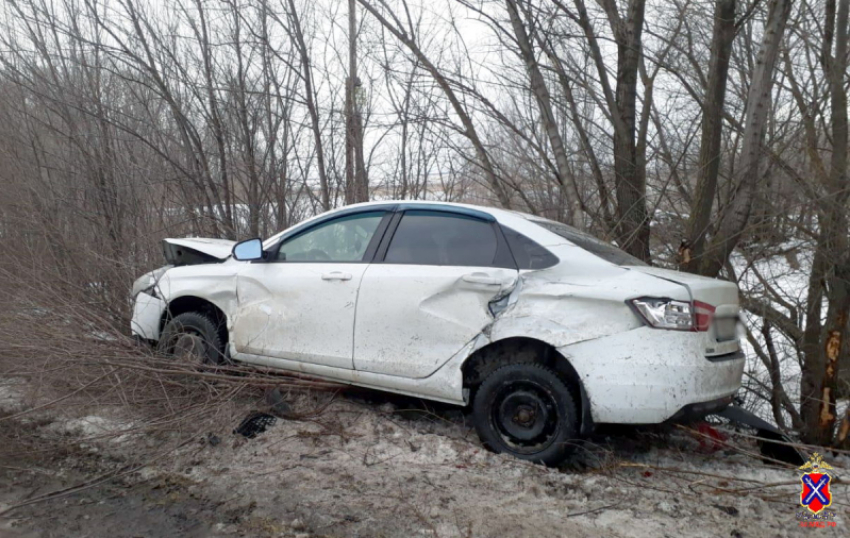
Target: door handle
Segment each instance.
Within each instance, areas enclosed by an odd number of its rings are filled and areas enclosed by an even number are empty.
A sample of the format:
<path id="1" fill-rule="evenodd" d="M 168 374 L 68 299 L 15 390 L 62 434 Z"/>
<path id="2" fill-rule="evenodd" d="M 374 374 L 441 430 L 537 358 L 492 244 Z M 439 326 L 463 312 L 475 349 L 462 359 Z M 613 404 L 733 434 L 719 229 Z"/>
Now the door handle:
<path id="1" fill-rule="evenodd" d="M 350 273 L 346 273 L 338 271 L 334 271 L 329 273 L 323 273 L 321 277 L 323 281 L 324 280 L 329 281 L 334 280 L 347 281 L 352 279 L 352 275 Z"/>
<path id="2" fill-rule="evenodd" d="M 475 272 L 476 273 L 465 274 L 462 278 L 465 282 L 490 286 L 495 286 L 500 285 L 503 283 L 499 280 L 485 273 Z"/>

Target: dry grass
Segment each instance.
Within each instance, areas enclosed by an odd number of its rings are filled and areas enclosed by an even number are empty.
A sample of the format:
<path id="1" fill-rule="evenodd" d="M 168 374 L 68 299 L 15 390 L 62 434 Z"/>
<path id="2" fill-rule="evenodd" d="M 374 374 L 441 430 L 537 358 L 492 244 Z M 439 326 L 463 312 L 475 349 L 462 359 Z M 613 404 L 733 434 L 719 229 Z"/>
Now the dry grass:
<path id="1" fill-rule="evenodd" d="M 127 427 L 98 434 L 99 438 L 143 433 L 163 442 L 154 452 L 160 453 L 163 447 L 176 446 L 224 424 L 233 424 L 248 405 L 261 406 L 264 390 L 276 386 L 284 394 L 295 391 L 337 390 L 339 385 L 306 378 L 239 366 L 201 368 L 160 355 L 146 345 L 136 342 L 130 335 L 124 316 L 113 315 L 123 306 L 108 302 L 112 295 L 123 297 L 124 309 L 129 309 L 129 278 L 123 290 L 113 294 L 91 287 L 79 287 L 57 277 L 39 281 L 0 269 L 0 303 L 6 306 L 0 313 L 0 381 L 21 383 L 27 391 L 25 408 L 0 418 L 0 422 L 20 421 L 46 415 L 63 419 L 88 416 L 119 417 Z M 5 433 L 0 427 L 0 444 Z"/>

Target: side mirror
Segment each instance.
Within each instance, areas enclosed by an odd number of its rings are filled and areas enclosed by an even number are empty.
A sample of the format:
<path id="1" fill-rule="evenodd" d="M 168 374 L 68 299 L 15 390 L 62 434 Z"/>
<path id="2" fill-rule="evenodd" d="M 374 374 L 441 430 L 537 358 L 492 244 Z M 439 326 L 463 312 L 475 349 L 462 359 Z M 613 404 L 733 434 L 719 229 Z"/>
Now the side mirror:
<path id="1" fill-rule="evenodd" d="M 232 252 L 234 258 L 239 261 L 248 261 L 259 260 L 263 258 L 263 249 L 262 240 L 259 238 L 255 238 L 251 239 L 245 240 L 234 245 Z"/>

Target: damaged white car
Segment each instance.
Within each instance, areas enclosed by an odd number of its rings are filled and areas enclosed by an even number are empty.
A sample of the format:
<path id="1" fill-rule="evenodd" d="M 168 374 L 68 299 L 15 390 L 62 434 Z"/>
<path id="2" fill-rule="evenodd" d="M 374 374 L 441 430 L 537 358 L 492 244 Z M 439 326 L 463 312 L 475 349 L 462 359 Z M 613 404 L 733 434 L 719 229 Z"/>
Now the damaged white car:
<path id="1" fill-rule="evenodd" d="M 726 407 L 741 384 L 744 361 L 738 338 L 738 288 L 732 283 L 651 267 L 608 244 L 560 223 L 509 211 L 456 204 L 400 201 L 359 204 L 317 216 L 266 240 L 165 239 L 164 248 L 169 265 L 140 278 L 134 285 L 133 333 L 169 353 L 213 364 L 234 361 L 291 371 L 336 381 L 471 407 L 474 425 L 487 448 L 552 465 L 564 459 L 595 423 L 649 424 L 702 416 Z"/>

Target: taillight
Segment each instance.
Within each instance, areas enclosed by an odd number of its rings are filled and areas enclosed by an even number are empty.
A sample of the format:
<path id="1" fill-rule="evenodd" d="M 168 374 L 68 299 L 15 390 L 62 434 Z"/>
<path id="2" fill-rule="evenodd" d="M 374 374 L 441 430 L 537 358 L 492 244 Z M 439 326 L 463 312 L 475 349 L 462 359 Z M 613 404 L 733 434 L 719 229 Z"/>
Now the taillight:
<path id="1" fill-rule="evenodd" d="M 709 304 L 699 301 L 693 301 L 694 319 L 694 330 L 698 332 L 707 332 L 712 323 L 715 311 L 715 307 Z"/>
<path id="2" fill-rule="evenodd" d="M 644 297 L 629 301 L 629 303 L 645 322 L 649 325 L 656 328 L 672 330 L 706 332 L 711 325 L 715 309 L 712 305 L 698 301 L 691 302 L 681 301 L 665 298 L 656 298 Z"/>

